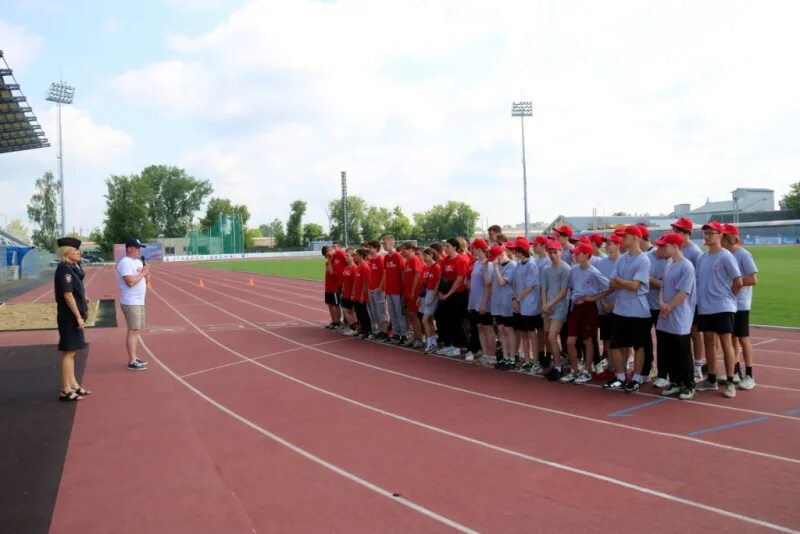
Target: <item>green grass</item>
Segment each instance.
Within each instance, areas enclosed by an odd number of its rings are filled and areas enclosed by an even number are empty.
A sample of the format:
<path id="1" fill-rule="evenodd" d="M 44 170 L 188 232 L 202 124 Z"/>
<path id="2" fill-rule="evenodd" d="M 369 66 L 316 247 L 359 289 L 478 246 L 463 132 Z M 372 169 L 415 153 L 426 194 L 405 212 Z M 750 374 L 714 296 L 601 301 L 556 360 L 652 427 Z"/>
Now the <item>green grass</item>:
<path id="1" fill-rule="evenodd" d="M 747 248 L 753 255 L 759 271 L 758 284 L 754 289 L 754 299 L 751 314 L 751 323 L 784 326 L 800 327 L 800 251 L 800 247 L 790 246 L 754 246 Z M 319 280 L 323 280 L 324 276 L 323 268 L 324 262 L 322 257 L 316 258 L 297 258 L 219 262 L 197 264 L 209 268 Z"/>

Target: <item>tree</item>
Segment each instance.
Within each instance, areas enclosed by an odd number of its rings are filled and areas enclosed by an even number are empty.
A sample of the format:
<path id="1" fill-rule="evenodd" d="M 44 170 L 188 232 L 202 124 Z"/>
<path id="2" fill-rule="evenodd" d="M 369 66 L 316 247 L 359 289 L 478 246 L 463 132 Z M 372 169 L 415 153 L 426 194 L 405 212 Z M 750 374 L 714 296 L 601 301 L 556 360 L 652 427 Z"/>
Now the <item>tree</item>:
<path id="1" fill-rule="evenodd" d="M 24 225 L 21 220 L 17 219 L 12 219 L 8 224 L 4 231 L 18 240 L 24 243 L 30 243 L 31 239 L 30 238 L 28 229 Z"/>
<path id="2" fill-rule="evenodd" d="M 249 229 L 245 232 L 244 245 L 245 250 L 251 250 L 255 248 L 255 238 L 262 237 L 260 230 L 257 228 L 252 228 L 254 229 Z"/>
<path id="3" fill-rule="evenodd" d="M 32 234 L 32 241 L 35 246 L 55 252 L 58 228 L 56 208 L 58 196 L 58 185 L 52 173 L 48 171 L 35 182 L 35 192 L 31 198 L 27 207 L 28 218 L 37 227 Z"/>
<path id="4" fill-rule="evenodd" d="M 275 246 L 280 247 L 286 246 L 286 238 L 284 230 L 283 222 L 276 218 L 269 224 L 270 230 L 270 234 L 269 236 L 274 238 Z"/>
<path id="5" fill-rule="evenodd" d="M 157 236 L 157 228 L 155 222 L 150 218 L 148 203 L 152 193 L 149 189 L 149 184 L 137 176 L 112 175 L 106 182 L 107 187 L 106 200 L 106 207 L 102 237 L 99 243 L 102 251 L 110 251 L 115 243 L 122 243 L 129 238 L 137 238 L 144 242 Z"/>
<path id="6" fill-rule="evenodd" d="M 790 186 L 790 190 L 787 194 L 782 197 L 782 201 L 786 209 L 792 211 L 800 211 L 800 180 Z"/>
<path id="7" fill-rule="evenodd" d="M 387 208 L 373 206 L 369 206 L 366 211 L 361 221 L 361 236 L 364 241 L 375 240 L 379 239 L 386 234 L 386 228 L 389 224 L 392 214 Z"/>
<path id="8" fill-rule="evenodd" d="M 347 196 L 348 218 L 348 239 L 349 243 L 359 243 L 363 240 L 360 230 L 367 208 L 366 202 L 361 197 L 355 196 Z M 343 208 L 341 198 L 328 202 L 328 208 L 327 212 L 329 220 L 329 226 L 330 230 L 329 235 L 332 239 L 337 239 L 344 240 L 344 235 Z"/>
<path id="9" fill-rule="evenodd" d="M 200 225 L 204 230 L 208 230 L 214 225 L 218 223 L 221 216 L 239 216 L 245 228 L 250 217 L 249 210 L 246 205 L 235 205 L 228 199 L 216 198 L 212 198 L 207 205 L 205 217 L 200 220 Z"/>
<path id="10" fill-rule="evenodd" d="M 404 214 L 399 206 L 396 206 L 392 212 L 391 218 L 385 229 L 385 233 L 393 235 L 397 240 L 406 240 L 413 237 L 413 227 L 408 217 Z"/>
<path id="11" fill-rule="evenodd" d="M 185 170 L 173 166 L 155 165 L 146 167 L 140 175 L 141 180 L 146 181 L 152 193 L 147 203 L 150 218 L 155 223 L 157 235 L 168 237 L 182 237 L 186 235 L 194 215 L 199 209 L 205 198 L 214 191 L 208 180 L 198 180 L 186 174 Z"/>
<path id="12" fill-rule="evenodd" d="M 302 245 L 303 238 L 302 229 L 302 218 L 306 211 L 307 203 L 301 200 L 296 200 L 290 204 L 290 213 L 286 227 L 286 244 L 290 247 L 298 247 Z"/>
<path id="13" fill-rule="evenodd" d="M 415 223 L 414 232 L 418 239 L 425 241 L 437 241 L 454 237 L 464 237 L 469 240 L 474 234 L 475 224 L 480 214 L 464 202 L 448 201 L 447 205 L 436 205 L 424 213 L 417 213 L 413 215 Z"/>
<path id="14" fill-rule="evenodd" d="M 313 241 L 317 241 L 322 240 L 325 236 L 324 231 L 321 225 L 314 223 L 306 223 L 303 228 L 303 241 L 306 246 Z"/>
<path id="15" fill-rule="evenodd" d="M 620 211 L 612 213 L 612 216 L 629 216 L 631 215 L 626 212 L 622 211 Z"/>

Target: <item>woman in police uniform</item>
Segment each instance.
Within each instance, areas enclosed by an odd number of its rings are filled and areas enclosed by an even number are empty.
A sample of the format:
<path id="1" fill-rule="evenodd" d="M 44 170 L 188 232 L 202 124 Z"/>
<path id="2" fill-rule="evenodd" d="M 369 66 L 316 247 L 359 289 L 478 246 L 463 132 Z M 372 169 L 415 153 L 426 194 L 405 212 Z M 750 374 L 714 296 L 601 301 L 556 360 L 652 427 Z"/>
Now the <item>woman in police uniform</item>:
<path id="1" fill-rule="evenodd" d="M 79 265 L 81 254 L 79 248 L 82 243 L 78 239 L 67 237 L 58 240 L 58 256 L 60 261 L 55 273 L 54 282 L 54 290 L 57 307 L 57 322 L 59 334 L 58 350 L 64 352 L 61 363 L 61 388 L 60 401 L 76 401 L 91 393 L 82 388 L 76 380 L 74 358 L 77 350 L 85 348 L 84 322 L 88 315 L 88 309 L 83 282 L 82 270 Z"/>

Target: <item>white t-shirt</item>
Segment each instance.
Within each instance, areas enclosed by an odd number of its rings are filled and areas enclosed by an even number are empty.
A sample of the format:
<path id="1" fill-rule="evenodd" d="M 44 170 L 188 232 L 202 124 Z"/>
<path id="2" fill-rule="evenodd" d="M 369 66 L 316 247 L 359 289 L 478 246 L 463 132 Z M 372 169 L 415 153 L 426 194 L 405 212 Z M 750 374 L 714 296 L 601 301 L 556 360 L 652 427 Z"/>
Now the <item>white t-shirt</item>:
<path id="1" fill-rule="evenodd" d="M 143 265 L 142 260 L 125 257 L 117 264 L 117 271 L 120 290 L 120 303 L 127 305 L 145 305 L 146 283 L 144 277 L 131 288 L 124 280 L 124 276 L 133 275 L 137 275 L 143 270 Z"/>

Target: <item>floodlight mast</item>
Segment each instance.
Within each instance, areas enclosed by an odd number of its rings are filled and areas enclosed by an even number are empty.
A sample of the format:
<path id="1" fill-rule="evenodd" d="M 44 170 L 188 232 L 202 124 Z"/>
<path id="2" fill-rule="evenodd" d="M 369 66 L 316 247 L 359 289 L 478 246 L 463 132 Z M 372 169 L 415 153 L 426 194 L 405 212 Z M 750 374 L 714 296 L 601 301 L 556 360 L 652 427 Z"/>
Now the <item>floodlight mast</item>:
<path id="1" fill-rule="evenodd" d="M 61 235 L 66 235 L 65 216 L 64 181 L 63 172 L 63 143 L 61 110 L 62 104 L 72 104 L 74 95 L 74 87 L 62 81 L 51 83 L 46 100 L 57 103 L 58 115 L 58 154 L 59 188 Z"/>
<path id="2" fill-rule="evenodd" d="M 521 121 L 522 145 L 523 186 L 524 216 L 524 226 L 525 236 L 528 240 L 530 238 L 529 227 L 529 219 L 527 193 L 526 159 L 525 154 L 524 117 L 528 117 L 532 116 L 532 102 L 528 101 L 512 102 L 512 117 L 520 117 Z"/>

